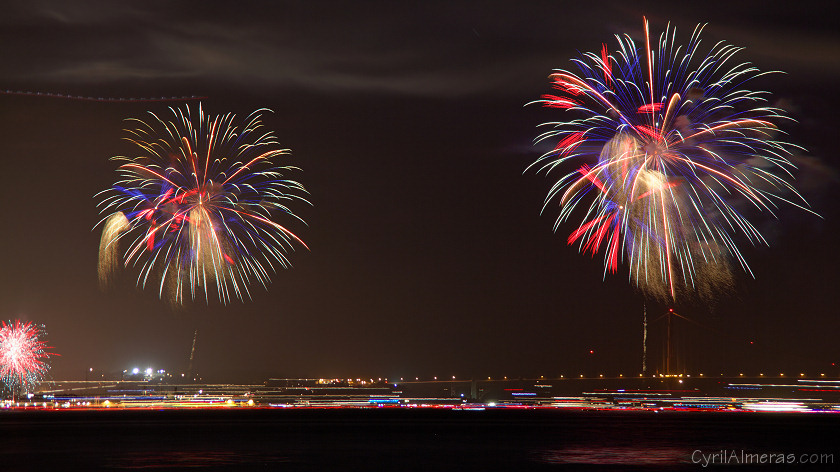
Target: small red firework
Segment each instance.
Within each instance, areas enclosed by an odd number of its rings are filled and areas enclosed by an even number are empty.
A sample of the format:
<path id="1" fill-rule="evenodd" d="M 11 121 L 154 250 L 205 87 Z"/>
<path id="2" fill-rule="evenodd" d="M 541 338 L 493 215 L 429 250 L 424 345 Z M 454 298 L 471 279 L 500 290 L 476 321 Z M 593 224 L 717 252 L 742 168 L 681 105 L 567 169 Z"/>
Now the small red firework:
<path id="1" fill-rule="evenodd" d="M 22 390 L 31 390 L 44 378 L 50 367 L 48 363 L 49 357 L 57 355 L 47 351 L 52 348 L 43 340 L 45 333 L 42 327 L 29 322 L 23 323 L 17 320 L 12 323 L 0 322 L 0 381 L 9 389 L 13 391 Z"/>

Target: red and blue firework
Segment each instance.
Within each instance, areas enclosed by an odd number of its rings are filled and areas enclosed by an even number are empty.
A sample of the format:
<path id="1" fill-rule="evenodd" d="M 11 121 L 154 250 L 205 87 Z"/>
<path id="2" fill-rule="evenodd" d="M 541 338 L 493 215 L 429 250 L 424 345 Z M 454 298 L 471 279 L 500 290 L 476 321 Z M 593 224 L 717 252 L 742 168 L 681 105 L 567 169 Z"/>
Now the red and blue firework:
<path id="1" fill-rule="evenodd" d="M 742 209 L 744 200 L 757 210 L 773 213 L 780 201 L 804 208 L 808 205 L 788 181 L 793 166 L 788 159 L 797 147 L 781 140 L 777 122 L 787 118 L 782 110 L 768 105 L 768 92 L 749 91 L 749 82 L 764 74 L 748 63 L 737 63 L 733 57 L 742 49 L 719 41 L 706 53 L 700 52 L 702 25 L 696 28 L 685 46 L 676 45 L 676 31 L 669 26 L 652 46 L 646 19 L 644 23 L 645 45 L 640 49 L 629 36 L 616 36 L 619 48 L 611 54 L 605 43 L 599 54 L 589 52 L 574 61 L 580 73 L 557 69 L 550 76 L 555 93 L 543 95 L 537 103 L 577 115 L 571 119 L 542 125 L 552 127 L 535 140 L 554 142 L 553 148 L 531 165 L 545 172 L 567 169 L 547 194 L 544 209 L 554 201 L 561 207 L 554 230 L 574 214 L 583 214 L 581 224 L 569 235 L 568 244 L 579 244 L 581 252 L 605 252 L 605 272 L 615 273 L 620 263 L 628 263 L 630 278 L 648 295 L 670 299 L 730 281 L 729 261 L 734 259 L 746 271 L 752 274 L 736 243 L 739 234 L 752 244 L 767 243 Z"/>
<path id="2" fill-rule="evenodd" d="M 277 165 L 277 160 L 287 157 L 289 150 L 280 147 L 272 133 L 264 128 L 259 109 L 240 122 L 232 113 L 215 116 L 206 115 L 200 105 L 194 115 L 189 107 L 171 109 L 170 117 L 160 117 L 150 112 L 151 120 L 132 119 L 137 125 L 126 139 L 141 149 L 138 157 L 113 157 L 123 163 L 118 169 L 120 178 L 112 188 L 102 192 L 101 211 L 106 214 L 100 246 L 99 276 L 104 286 L 120 265 L 141 267 L 137 285 L 145 286 L 152 279 L 159 284 L 160 297 L 166 292 L 173 301 L 183 303 L 185 289 L 193 300 L 201 290 L 208 301 L 210 288 L 214 285 L 220 301 L 225 303 L 233 297 L 243 300 L 250 297 L 249 286 L 254 280 L 266 287 L 276 264 L 286 269 L 290 264 L 287 254 L 305 243 L 276 219 L 301 221 L 290 209 L 297 202 L 308 203 L 304 186 L 286 176 L 300 170 L 294 167 Z"/>
<path id="3" fill-rule="evenodd" d="M 50 357 L 57 355 L 48 351 L 51 347 L 47 345 L 44 339 L 46 335 L 43 326 L 36 325 L 30 322 L 22 323 L 18 319 L 13 323 L 0 322 L 0 380 L 7 389 L 14 393 L 31 392 L 46 376 L 50 368 L 48 361 Z"/>

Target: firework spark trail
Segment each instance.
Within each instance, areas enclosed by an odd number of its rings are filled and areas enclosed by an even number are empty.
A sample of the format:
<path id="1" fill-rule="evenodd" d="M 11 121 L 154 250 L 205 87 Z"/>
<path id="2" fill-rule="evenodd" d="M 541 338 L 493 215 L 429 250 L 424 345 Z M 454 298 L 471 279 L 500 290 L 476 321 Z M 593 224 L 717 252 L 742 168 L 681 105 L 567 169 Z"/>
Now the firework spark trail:
<path id="1" fill-rule="evenodd" d="M 807 203 L 786 179 L 794 167 L 787 158 L 796 146 L 777 139 L 777 122 L 786 118 L 782 110 L 768 106 L 765 92 L 748 91 L 745 83 L 764 74 L 748 63 L 735 64 L 731 58 L 742 49 L 719 42 L 704 56 L 699 50 L 702 25 L 698 25 L 686 46 L 675 44 L 676 31 L 669 26 L 656 43 L 652 43 L 646 18 L 644 22 L 645 46 L 640 50 L 629 36 L 616 36 L 619 48 L 611 55 L 605 43 L 599 54 L 587 53 L 575 61 L 580 74 L 558 69 L 550 76 L 557 94 L 547 94 L 535 103 L 581 116 L 570 120 L 543 124 L 553 128 L 539 135 L 536 141 L 556 141 L 557 145 L 529 167 L 545 172 L 572 166 L 549 190 L 543 210 L 556 200 L 561 207 L 554 230 L 577 213 L 584 212 L 582 222 L 567 240 L 569 244 L 579 243 L 581 252 L 596 253 L 605 246 L 605 272 L 616 272 L 619 261 L 628 263 L 630 279 L 645 293 L 659 298 L 676 299 L 678 295 L 713 291 L 732 282 L 728 261 L 734 259 L 747 273 L 753 274 L 735 242 L 738 233 L 752 244 L 767 244 L 759 232 L 738 209 L 738 200 L 747 200 L 758 210 L 773 213 L 779 201 L 807 210 Z M 797 203 L 784 195 L 794 193 Z"/>
<path id="2" fill-rule="evenodd" d="M 307 203 L 304 186 L 284 176 L 299 169 L 289 166 L 278 166 L 272 161 L 290 153 L 279 147 L 272 133 L 265 130 L 261 122 L 262 109 L 256 111 L 240 122 L 231 113 L 210 117 L 199 105 L 197 113 L 192 115 L 190 108 L 170 108 L 172 117 L 162 118 L 150 112 L 152 119 L 147 122 L 133 119 L 137 126 L 126 139 L 140 148 L 142 154 L 133 158 L 118 156 L 112 159 L 124 162 L 118 169 L 120 178 L 113 187 L 100 193 L 104 227 L 100 247 L 99 279 L 105 286 L 121 260 L 123 266 L 141 266 L 137 284 L 144 286 L 152 279 L 159 279 L 159 296 L 167 292 L 173 301 L 183 303 L 185 288 L 194 300 L 198 291 L 203 291 L 205 300 L 209 302 L 210 285 L 214 285 L 220 301 L 226 303 L 232 298 L 250 297 L 249 285 L 254 279 L 266 287 L 275 264 L 285 268 L 290 265 L 286 254 L 297 246 L 307 247 L 293 232 L 271 218 L 273 213 L 301 221 L 288 206 L 297 201 Z M 122 258 L 117 256 L 119 246 L 125 246 Z"/>
<path id="3" fill-rule="evenodd" d="M 22 323 L 17 319 L 14 323 L 0 322 L 0 379 L 7 389 L 14 393 L 32 391 L 48 372 L 50 367 L 48 363 L 49 357 L 58 355 L 47 351 L 52 348 L 44 342 L 45 333 L 42 326 L 37 326 L 30 322 Z"/>

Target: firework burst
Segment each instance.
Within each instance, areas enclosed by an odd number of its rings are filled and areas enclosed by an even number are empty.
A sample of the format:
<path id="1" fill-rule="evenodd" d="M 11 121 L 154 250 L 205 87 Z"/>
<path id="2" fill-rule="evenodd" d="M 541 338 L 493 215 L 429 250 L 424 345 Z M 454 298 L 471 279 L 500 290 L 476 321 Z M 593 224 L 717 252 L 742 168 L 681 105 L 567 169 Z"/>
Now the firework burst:
<path id="1" fill-rule="evenodd" d="M 47 351 L 52 348 L 43 340 L 46 334 L 42 326 L 37 326 L 30 322 L 24 323 L 17 320 L 13 323 L 0 322 L 0 379 L 6 388 L 14 393 L 32 391 L 48 372 L 50 367 L 48 363 L 49 357 L 57 355 Z"/>
<path id="2" fill-rule="evenodd" d="M 645 45 L 640 50 L 629 36 L 617 36 L 618 48 L 612 55 L 605 43 L 599 54 L 587 53 L 575 61 L 580 73 L 557 70 L 550 76 L 555 93 L 543 95 L 537 103 L 578 115 L 570 120 L 543 124 L 552 127 L 536 140 L 554 142 L 554 147 L 530 166 L 544 172 L 566 169 L 548 193 L 543 210 L 554 201 L 561 207 L 554 230 L 574 215 L 582 215 L 582 223 L 569 235 L 568 244 L 578 244 L 582 252 L 605 252 L 604 272 L 616 273 L 619 264 L 627 263 L 631 280 L 647 295 L 674 300 L 678 294 L 707 293 L 731 282 L 730 261 L 734 260 L 747 272 L 752 274 L 735 241 L 742 236 L 753 245 L 767 242 L 740 209 L 745 201 L 758 210 L 773 213 L 780 201 L 804 208 L 807 204 L 788 181 L 793 167 L 788 158 L 796 147 L 779 139 L 778 122 L 786 118 L 783 111 L 767 105 L 767 92 L 748 91 L 746 83 L 764 74 L 748 63 L 737 63 L 733 58 L 741 49 L 719 41 L 706 55 L 700 52 L 702 26 L 697 26 L 686 46 L 676 45 L 676 31 L 669 26 L 653 46 L 645 19 Z M 799 204 L 787 198 L 790 193 Z"/>
<path id="3" fill-rule="evenodd" d="M 144 287 L 151 279 L 156 281 L 161 299 L 165 292 L 174 302 L 183 303 L 185 290 L 193 300 L 203 290 L 206 302 L 213 285 L 221 302 L 226 303 L 233 297 L 243 300 L 250 297 L 249 286 L 254 280 L 266 287 L 276 264 L 284 268 L 290 265 L 287 254 L 298 246 L 307 247 L 295 234 L 274 219 L 277 215 L 301 221 L 289 207 L 296 202 L 308 203 L 302 184 L 285 177 L 299 168 L 277 165 L 274 161 L 287 155 L 290 150 L 280 148 L 275 137 L 261 124 L 261 109 L 239 122 L 233 114 L 208 116 L 200 106 L 194 115 L 189 108 L 170 108 L 170 117 L 159 117 L 153 113 L 148 121 L 133 119 L 137 126 L 126 139 L 141 149 L 140 155 L 132 158 L 120 156 L 112 158 L 123 163 L 118 169 L 120 178 L 112 188 L 100 193 L 103 230 L 100 246 L 99 277 L 105 287 L 120 266 L 139 266 L 138 284 Z"/>

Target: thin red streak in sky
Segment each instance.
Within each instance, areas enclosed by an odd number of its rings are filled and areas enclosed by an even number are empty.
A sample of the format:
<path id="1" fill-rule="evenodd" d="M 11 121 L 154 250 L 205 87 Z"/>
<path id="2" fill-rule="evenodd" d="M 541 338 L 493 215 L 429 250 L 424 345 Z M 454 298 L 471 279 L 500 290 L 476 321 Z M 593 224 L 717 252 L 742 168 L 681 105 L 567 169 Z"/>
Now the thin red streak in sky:
<path id="1" fill-rule="evenodd" d="M 578 96 L 584 93 L 579 86 L 573 84 L 565 80 L 555 78 L 552 85 L 556 90 L 561 90 L 572 95 Z"/>
<path id="2" fill-rule="evenodd" d="M 560 155 L 567 155 L 571 153 L 576 147 L 582 143 L 583 132 L 576 132 L 571 134 L 562 140 L 555 146 L 554 151 L 561 151 Z"/>
<path id="3" fill-rule="evenodd" d="M 581 105 L 580 103 L 568 98 L 566 98 L 554 95 L 545 94 L 540 97 L 546 101 L 543 106 L 554 108 L 567 109 L 575 107 Z"/>
<path id="4" fill-rule="evenodd" d="M 169 188 L 164 194 L 160 199 L 160 203 L 165 203 L 166 201 L 174 191 L 174 189 L 173 188 Z M 155 208 L 157 209 L 158 204 Z"/>
<path id="5" fill-rule="evenodd" d="M 601 181 L 596 177 L 592 174 L 588 166 L 584 165 L 577 171 L 580 173 L 591 182 L 601 190 L 601 192 L 607 193 L 605 187 Z"/>
<path id="6" fill-rule="evenodd" d="M 567 240 L 567 244 L 570 245 L 572 244 L 585 233 L 594 225 L 604 219 L 608 215 L 602 215 L 597 218 L 590 221 L 582 225 L 569 236 Z"/>
<path id="7" fill-rule="evenodd" d="M 603 240 L 613 220 L 614 220 L 617 215 L 613 214 L 591 235 L 584 248 L 584 252 L 590 250 L 593 257 L 600 247 Z"/>
<path id="8" fill-rule="evenodd" d="M 601 101 L 607 107 L 618 115 L 620 119 L 626 122 L 631 122 L 614 106 L 613 106 L 609 100 L 596 90 L 575 76 L 567 73 L 555 73 L 550 76 L 556 83 L 565 82 L 577 87 L 582 90 L 586 91 L 594 97 Z"/>
<path id="9" fill-rule="evenodd" d="M 157 231 L 158 227 L 156 226 L 152 226 L 149 231 L 147 235 L 146 241 L 148 252 L 152 252 L 154 248 L 154 233 Z"/>
<path id="10" fill-rule="evenodd" d="M 609 269 L 610 273 L 616 273 L 617 269 L 617 256 L 618 252 L 619 232 L 619 228 L 617 225 L 613 231 L 609 252 L 610 250 L 609 261 Z"/>
<path id="11" fill-rule="evenodd" d="M 639 114 L 648 113 L 646 114 L 653 113 L 659 111 L 663 108 L 663 102 L 656 102 L 658 103 L 647 104 L 640 106 L 637 111 Z"/>
<path id="12" fill-rule="evenodd" d="M 602 43 L 601 58 L 603 63 L 605 84 L 607 87 L 611 88 L 612 75 L 612 71 L 611 64 L 609 60 L 607 45 L 606 43 Z"/>

